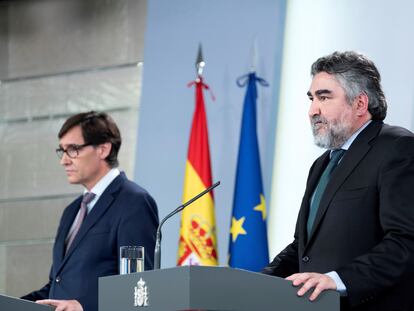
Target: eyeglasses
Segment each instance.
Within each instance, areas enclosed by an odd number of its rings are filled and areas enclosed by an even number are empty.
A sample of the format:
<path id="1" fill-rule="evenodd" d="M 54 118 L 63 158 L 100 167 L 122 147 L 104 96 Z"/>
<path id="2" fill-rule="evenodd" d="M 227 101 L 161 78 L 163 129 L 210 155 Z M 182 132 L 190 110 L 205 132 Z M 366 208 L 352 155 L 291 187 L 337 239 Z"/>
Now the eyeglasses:
<path id="1" fill-rule="evenodd" d="M 78 157 L 79 153 L 80 150 L 87 146 L 93 145 L 90 143 L 86 143 L 81 145 L 76 144 L 72 144 L 68 145 L 66 149 L 60 147 L 56 149 L 56 153 L 59 158 L 62 159 L 64 153 L 65 153 L 69 156 L 68 157 L 73 159 L 74 158 Z"/>

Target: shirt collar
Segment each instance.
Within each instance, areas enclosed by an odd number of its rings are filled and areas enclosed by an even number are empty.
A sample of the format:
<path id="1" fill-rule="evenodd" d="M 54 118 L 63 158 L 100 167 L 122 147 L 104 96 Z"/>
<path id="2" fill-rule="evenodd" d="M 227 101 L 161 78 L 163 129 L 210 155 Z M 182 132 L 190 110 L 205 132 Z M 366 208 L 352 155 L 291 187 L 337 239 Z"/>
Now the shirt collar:
<path id="1" fill-rule="evenodd" d="M 372 121 L 373 120 L 369 120 L 363 125 L 347 139 L 347 141 L 338 149 L 342 149 L 346 151 L 349 149 L 351 145 L 357 137 Z M 330 150 L 330 157 L 332 157 L 332 151 L 334 150 Z"/>
<path id="2" fill-rule="evenodd" d="M 92 188 L 90 192 L 94 193 L 95 195 L 94 199 L 87 205 L 88 210 L 88 214 L 103 193 L 106 189 L 112 182 L 120 173 L 120 171 L 116 168 L 112 168 L 106 175 L 100 179 L 96 185 Z M 86 188 L 85 187 L 84 192 L 84 193 L 88 192 Z"/>
<path id="3" fill-rule="evenodd" d="M 371 120 L 369 120 L 348 138 L 348 140 L 344 143 L 340 149 L 348 150 L 349 149 L 351 145 L 359 134 L 373 121 Z"/>

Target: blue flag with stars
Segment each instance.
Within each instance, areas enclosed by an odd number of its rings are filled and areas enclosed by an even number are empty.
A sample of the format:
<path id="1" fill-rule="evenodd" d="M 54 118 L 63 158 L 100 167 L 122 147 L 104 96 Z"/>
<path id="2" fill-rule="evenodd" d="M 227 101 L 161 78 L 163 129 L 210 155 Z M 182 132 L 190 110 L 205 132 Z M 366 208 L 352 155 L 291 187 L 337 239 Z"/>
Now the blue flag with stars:
<path id="1" fill-rule="evenodd" d="M 256 83 L 267 86 L 267 82 L 260 78 L 259 79 L 254 72 L 242 77 L 237 81 L 238 85 L 242 87 L 247 84 L 247 88 L 244 103 L 236 177 L 230 233 L 229 252 L 229 266 L 252 271 L 261 271 L 269 262 L 266 222 L 266 207 L 262 181 L 260 160 L 256 126 L 256 106 L 257 92 Z M 246 82 L 241 83 L 242 79 Z"/>

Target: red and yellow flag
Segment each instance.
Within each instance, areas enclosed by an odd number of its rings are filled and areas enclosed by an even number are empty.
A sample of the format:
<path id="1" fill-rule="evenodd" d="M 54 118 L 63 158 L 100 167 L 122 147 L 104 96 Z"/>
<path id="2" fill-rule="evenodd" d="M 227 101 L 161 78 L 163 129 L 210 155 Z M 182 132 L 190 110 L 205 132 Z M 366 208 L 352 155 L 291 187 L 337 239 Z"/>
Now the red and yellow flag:
<path id="1" fill-rule="evenodd" d="M 216 230 L 215 224 L 214 203 L 213 193 L 210 192 L 185 208 L 182 213 L 178 257 L 177 265 L 205 265 L 210 266 L 218 264 Z M 185 202 L 212 185 L 210 157 L 207 125 L 203 93 L 203 88 L 209 89 L 207 85 L 203 83 L 201 75 L 197 80 L 191 83 L 190 86 L 195 84 L 196 88 L 196 97 L 195 95 L 196 106 L 193 118 L 187 159 L 186 164 L 184 185 L 183 200 Z"/>

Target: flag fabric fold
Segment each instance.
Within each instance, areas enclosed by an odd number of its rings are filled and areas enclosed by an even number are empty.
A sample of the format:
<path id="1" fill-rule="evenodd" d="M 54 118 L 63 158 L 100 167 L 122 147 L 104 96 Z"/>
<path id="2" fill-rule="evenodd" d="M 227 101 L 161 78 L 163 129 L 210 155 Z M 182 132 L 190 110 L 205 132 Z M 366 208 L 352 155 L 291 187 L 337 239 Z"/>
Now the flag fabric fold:
<path id="1" fill-rule="evenodd" d="M 266 222 L 266 206 L 263 187 L 256 124 L 256 109 L 257 91 L 256 82 L 267 87 L 267 82 L 260 78 L 259 79 L 254 72 L 240 78 L 238 82 L 239 86 L 243 86 L 247 83 L 247 88 L 244 102 L 237 167 L 236 176 L 230 233 L 229 250 L 229 266 L 254 271 L 260 271 L 269 261 Z M 239 82 L 243 80 L 247 79 L 245 84 Z"/>
<path id="2" fill-rule="evenodd" d="M 182 213 L 177 265 L 205 265 L 210 266 L 217 265 L 218 261 L 213 192 L 210 192 L 184 209 Z M 196 105 L 192 123 L 188 153 L 186 164 L 185 172 L 183 196 L 183 203 L 212 185 L 212 178 L 207 123 L 203 93 L 203 89 L 209 89 L 200 76 L 197 80 L 189 84 L 189 86 L 195 85 L 196 89 L 195 101 Z"/>

